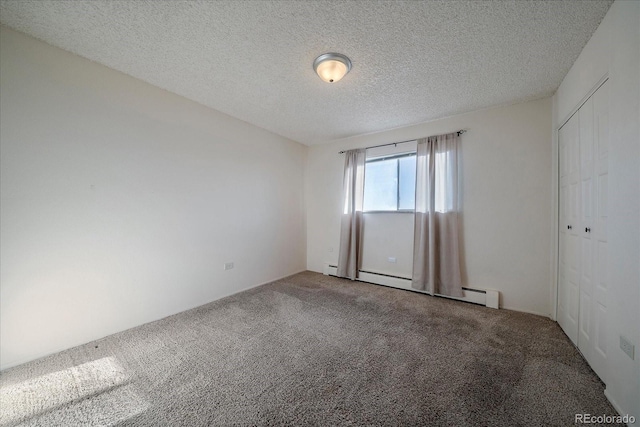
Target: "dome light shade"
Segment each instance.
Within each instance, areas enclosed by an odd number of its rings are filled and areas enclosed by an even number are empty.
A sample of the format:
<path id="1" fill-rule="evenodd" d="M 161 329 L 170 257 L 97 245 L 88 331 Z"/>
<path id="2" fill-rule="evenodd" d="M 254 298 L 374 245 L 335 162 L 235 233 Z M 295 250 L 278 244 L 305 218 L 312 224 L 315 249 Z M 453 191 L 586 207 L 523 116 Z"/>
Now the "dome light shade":
<path id="1" fill-rule="evenodd" d="M 344 55 L 337 53 L 326 53 L 316 58 L 313 64 L 313 67 L 315 71 L 322 80 L 329 83 L 335 83 L 344 77 L 351 69 L 351 61 Z"/>

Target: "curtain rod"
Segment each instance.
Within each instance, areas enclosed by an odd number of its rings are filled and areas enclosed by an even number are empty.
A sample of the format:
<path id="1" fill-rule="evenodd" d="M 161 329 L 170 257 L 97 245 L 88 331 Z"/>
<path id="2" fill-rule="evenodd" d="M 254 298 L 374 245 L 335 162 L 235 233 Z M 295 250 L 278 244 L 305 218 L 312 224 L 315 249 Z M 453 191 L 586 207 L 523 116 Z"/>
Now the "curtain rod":
<path id="1" fill-rule="evenodd" d="M 370 149 L 387 146 L 394 145 L 411 142 L 415 141 L 422 138 L 416 138 L 408 140 L 378 145 L 375 146 L 365 147 L 365 150 Z M 464 129 L 463 129 L 456 132 L 459 136 L 464 133 L 468 131 Z M 344 151 L 339 151 L 339 154 L 342 154 L 349 150 L 342 150 Z"/>

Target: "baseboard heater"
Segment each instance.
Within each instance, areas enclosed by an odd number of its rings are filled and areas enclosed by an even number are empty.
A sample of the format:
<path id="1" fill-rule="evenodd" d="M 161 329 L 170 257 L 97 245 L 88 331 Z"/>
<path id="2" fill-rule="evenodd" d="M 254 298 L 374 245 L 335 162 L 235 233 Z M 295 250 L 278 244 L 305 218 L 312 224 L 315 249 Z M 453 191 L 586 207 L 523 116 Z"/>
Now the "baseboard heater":
<path id="1" fill-rule="evenodd" d="M 411 279 L 377 272 L 366 271 L 360 270 L 356 280 L 369 283 L 392 287 L 411 291 L 425 294 L 429 293 L 418 290 L 411 287 Z M 462 301 L 482 305 L 491 308 L 499 309 L 499 292 L 495 290 L 463 287 L 463 298 L 453 297 L 435 294 L 438 296 Z M 324 264 L 323 274 L 337 277 L 337 265 Z"/>

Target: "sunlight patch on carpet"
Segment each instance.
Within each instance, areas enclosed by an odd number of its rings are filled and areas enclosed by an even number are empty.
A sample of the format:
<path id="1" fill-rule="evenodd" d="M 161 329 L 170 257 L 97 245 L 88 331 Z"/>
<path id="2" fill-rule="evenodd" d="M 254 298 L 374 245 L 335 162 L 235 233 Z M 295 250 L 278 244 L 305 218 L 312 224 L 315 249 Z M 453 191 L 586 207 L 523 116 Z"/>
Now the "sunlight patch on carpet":
<path id="1" fill-rule="evenodd" d="M 129 399 L 136 396 L 130 396 L 135 392 L 131 389 L 119 391 L 130 379 L 116 359 L 112 357 L 106 357 L 69 368 L 26 380 L 16 384 L 4 385 L 0 388 L 0 405 L 3 409 L 0 413 L 0 425 L 8 425 L 18 422 L 32 421 L 41 423 L 43 418 L 64 418 L 65 409 L 75 408 L 76 414 L 78 408 L 92 406 L 91 402 L 97 400 L 119 400 L 118 395 L 126 391 Z M 143 411 L 148 406 L 140 399 L 134 399 L 135 405 L 112 414 L 118 420 L 102 420 L 102 425 L 118 422 Z M 100 418 L 98 414 L 93 411 L 89 411 L 91 416 Z"/>

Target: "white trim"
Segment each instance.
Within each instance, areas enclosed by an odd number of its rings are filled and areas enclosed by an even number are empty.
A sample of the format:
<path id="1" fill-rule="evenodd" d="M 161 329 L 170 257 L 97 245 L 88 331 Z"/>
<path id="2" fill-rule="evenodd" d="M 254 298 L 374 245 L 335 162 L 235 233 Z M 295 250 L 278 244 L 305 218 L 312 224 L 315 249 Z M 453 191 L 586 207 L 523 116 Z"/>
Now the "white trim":
<path id="1" fill-rule="evenodd" d="M 415 289 L 411 286 L 411 278 L 391 276 L 383 273 L 371 271 L 359 271 L 358 276 L 356 280 L 363 282 L 392 287 L 424 294 L 431 295 L 430 293 L 421 290 Z M 436 296 L 467 302 L 473 303 L 497 309 L 499 308 L 499 291 L 488 289 L 466 288 L 462 290 L 464 297 L 460 298 L 436 294 Z M 337 276 L 337 266 L 325 263 L 323 267 L 323 275 Z"/>
<path id="2" fill-rule="evenodd" d="M 550 313 L 549 316 L 551 320 L 557 321 L 557 299 L 558 277 L 559 246 L 558 242 L 559 230 L 559 166 L 558 129 L 556 125 L 555 120 L 557 113 L 557 97 L 555 94 L 552 99 L 552 128 L 551 133 L 552 139 L 551 190 L 552 198 L 551 209 L 552 221 L 550 245 L 550 257 L 551 268 L 549 296 L 550 305 L 549 309 Z"/>
<path id="3" fill-rule="evenodd" d="M 604 74 L 587 94 L 581 100 L 574 109 L 570 111 L 570 112 L 560 123 L 557 130 L 563 127 L 571 118 L 583 105 L 609 78 L 608 73 Z"/>
<path id="4" fill-rule="evenodd" d="M 608 391 L 609 390 L 605 388 L 604 393 L 605 396 L 614 408 L 617 411 L 619 415 L 623 416 L 630 413 L 627 413 L 629 412 L 623 410 L 612 397 Z M 638 424 L 635 423 L 633 424 L 627 423 L 627 426 L 632 427 Z"/>
<path id="5" fill-rule="evenodd" d="M 551 315 L 548 313 L 543 313 L 531 310 L 523 309 L 518 307 L 510 306 L 506 306 L 504 305 L 500 308 L 507 310 L 530 314 L 547 318 L 551 318 Z"/>

